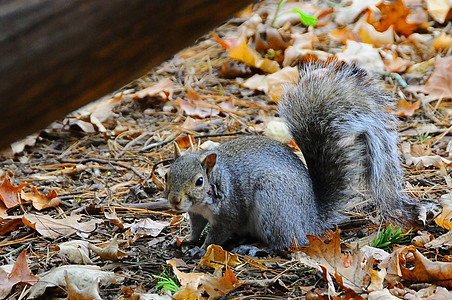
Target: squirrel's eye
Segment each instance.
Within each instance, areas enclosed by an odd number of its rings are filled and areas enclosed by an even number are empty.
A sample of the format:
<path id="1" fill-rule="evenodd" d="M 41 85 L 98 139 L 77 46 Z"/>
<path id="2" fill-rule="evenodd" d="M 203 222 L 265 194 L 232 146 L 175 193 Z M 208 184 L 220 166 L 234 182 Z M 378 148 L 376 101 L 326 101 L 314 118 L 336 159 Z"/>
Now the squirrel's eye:
<path id="1" fill-rule="evenodd" d="M 196 181 L 195 185 L 198 186 L 198 187 L 203 185 L 204 180 L 202 176 L 200 177 L 196 180 Z"/>

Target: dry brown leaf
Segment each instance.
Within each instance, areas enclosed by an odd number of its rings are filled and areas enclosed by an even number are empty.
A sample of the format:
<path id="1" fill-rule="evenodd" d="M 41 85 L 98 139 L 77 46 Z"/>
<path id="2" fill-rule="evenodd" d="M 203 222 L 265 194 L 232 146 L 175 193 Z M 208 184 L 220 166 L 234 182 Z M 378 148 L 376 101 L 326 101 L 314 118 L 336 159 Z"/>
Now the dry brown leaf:
<path id="1" fill-rule="evenodd" d="M 382 2 L 381 0 L 353 0 L 351 5 L 346 5 L 350 2 L 342 2 L 336 9 L 336 23 L 340 25 L 347 25 L 351 23 L 365 10 L 369 8 L 372 10 L 376 10 L 375 6 Z"/>
<path id="2" fill-rule="evenodd" d="M 124 229 L 124 224 L 120 217 L 119 217 L 114 209 L 109 210 L 111 211 L 104 211 L 104 215 L 107 220 L 121 229 Z"/>
<path id="3" fill-rule="evenodd" d="M 359 35 L 351 30 L 350 28 L 346 27 L 347 28 L 336 29 L 329 32 L 329 36 L 334 40 L 341 41 L 344 45 L 345 44 L 347 40 L 354 40 L 352 41 L 362 42 L 360 35 Z"/>
<path id="4" fill-rule="evenodd" d="M 64 274 L 64 277 L 66 285 L 67 296 L 67 300 L 102 300 L 99 293 L 99 278 L 95 278 L 91 283 L 91 284 L 84 287 L 80 289 L 68 276 L 67 270 Z"/>
<path id="5" fill-rule="evenodd" d="M 452 207 L 448 205 L 445 205 L 442 210 L 441 214 L 435 218 L 435 223 L 439 226 L 443 228 L 448 230 L 452 229 Z"/>
<path id="6" fill-rule="evenodd" d="M 196 116 L 201 118 L 205 118 L 209 117 L 216 116 L 218 115 L 220 111 L 216 108 L 215 108 L 211 105 L 201 105 L 201 102 L 197 101 L 186 101 L 178 97 L 177 101 L 182 110 L 184 111 L 186 115 L 191 116 Z"/>
<path id="7" fill-rule="evenodd" d="M 191 147 L 196 143 L 195 138 L 191 135 L 184 135 L 186 136 L 181 136 L 176 139 L 176 142 L 177 144 L 181 150 L 185 150 Z"/>
<path id="8" fill-rule="evenodd" d="M 149 236 L 155 237 L 159 235 L 163 229 L 169 226 L 170 224 L 169 222 L 161 221 L 155 221 L 149 218 L 148 218 L 137 221 L 132 224 L 125 224 L 125 228 L 129 228 L 127 231 L 129 235 L 133 235 L 133 241 L 141 237 L 151 235 Z"/>
<path id="9" fill-rule="evenodd" d="M 74 118 L 69 118 L 64 120 L 64 125 L 69 127 L 75 130 L 80 130 L 86 133 L 95 133 L 98 131 L 97 130 L 92 123 L 82 120 Z"/>
<path id="10" fill-rule="evenodd" d="M 403 280 L 426 283 L 432 283 L 446 287 L 452 287 L 452 264 L 449 262 L 432 262 L 424 256 L 413 246 L 407 246 L 398 254 L 402 276 Z"/>
<path id="11" fill-rule="evenodd" d="M 239 39 L 233 43 L 228 43 L 229 55 L 230 59 L 235 59 L 244 63 L 252 67 L 258 68 L 265 72 L 269 73 L 273 73 L 279 70 L 279 64 L 275 61 L 262 57 L 258 52 L 250 47 L 247 43 L 246 35 Z"/>
<path id="12" fill-rule="evenodd" d="M 142 99 L 148 97 L 157 97 L 155 96 L 162 98 L 160 99 L 165 101 L 169 100 L 172 100 L 172 98 L 174 90 L 174 84 L 170 79 L 166 78 L 159 80 L 159 82 L 151 86 L 141 90 L 137 92 L 133 95 L 133 99 L 138 100 L 138 99 Z"/>
<path id="13" fill-rule="evenodd" d="M 32 202 L 33 207 L 38 210 L 40 211 L 47 208 L 56 207 L 61 203 L 61 199 L 58 196 L 55 190 L 51 190 L 47 195 L 41 194 L 35 186 L 32 186 L 32 191 L 30 192 L 25 192 L 23 189 L 21 192 L 21 198 L 26 202 Z"/>
<path id="14" fill-rule="evenodd" d="M 427 9 L 431 17 L 436 21 L 442 24 L 443 23 L 450 17 L 450 12 L 452 5 L 452 1 L 450 0 L 426 0 L 427 5 Z"/>
<path id="15" fill-rule="evenodd" d="M 361 43 L 349 40 L 348 39 L 346 47 L 341 53 L 336 54 L 339 60 L 343 60 L 347 62 L 356 64 L 367 70 L 378 71 L 386 72 L 386 68 L 381 57 L 378 49 L 369 44 L 365 43 Z"/>
<path id="16" fill-rule="evenodd" d="M 390 2 L 383 2 L 377 6 L 381 13 L 381 18 L 376 22 L 370 22 L 375 28 L 379 32 L 383 32 L 387 30 L 392 26 L 395 32 L 404 36 L 408 36 L 423 26 L 423 23 L 410 23 L 407 19 L 411 13 L 410 9 L 406 8 L 403 0 L 397 0 Z M 370 15 L 368 21 L 371 18 Z"/>
<path id="17" fill-rule="evenodd" d="M 299 71 L 297 67 L 284 67 L 284 68 L 274 73 L 267 76 L 268 94 L 273 101 L 276 102 L 282 97 L 284 90 L 284 86 L 287 84 L 297 83 L 299 80 Z"/>
<path id="18" fill-rule="evenodd" d="M 17 187 L 12 185 L 9 179 L 5 174 L 4 176 L 1 176 L 4 178 L 3 182 L 0 186 L 0 203 L 2 204 L 8 209 L 12 208 L 19 205 L 21 203 L 19 195 L 23 188 L 24 187 L 30 185 L 27 183 L 23 183 L 18 186 Z"/>
<path id="19" fill-rule="evenodd" d="M 412 244 L 418 247 L 425 247 L 426 244 L 434 240 L 435 239 L 433 235 L 431 233 L 424 231 L 418 231 L 416 236 L 411 240 Z"/>
<path id="20" fill-rule="evenodd" d="M 85 222 L 77 222 L 81 219 L 81 215 L 72 215 L 66 218 L 62 219 L 55 219 L 51 217 L 46 215 L 30 214 L 25 214 L 23 217 L 24 224 L 38 231 L 41 235 L 52 238 L 57 238 L 61 236 L 67 236 L 75 233 L 88 234 L 94 231 L 97 224 L 103 221 L 98 219 L 93 219 L 89 221 Z"/>
<path id="21" fill-rule="evenodd" d="M 88 244 L 88 248 L 105 260 L 117 261 L 127 256 L 127 254 L 121 250 L 119 248 L 117 237 L 115 237 L 111 239 L 111 241 L 104 247 L 99 247 L 92 244 Z"/>
<path id="22" fill-rule="evenodd" d="M 306 247 L 301 247 L 300 250 L 307 254 L 309 257 L 317 262 L 338 279 L 337 275 L 342 278 L 344 286 L 355 291 L 362 291 L 367 285 L 367 278 L 370 270 L 373 264 L 374 258 L 365 258 L 359 249 L 354 249 L 350 254 L 344 255 L 341 253 L 340 238 L 340 234 L 337 229 L 333 234 L 331 241 L 327 244 L 320 240 L 318 237 L 309 235 L 307 237 L 310 245 Z"/>
<path id="23" fill-rule="evenodd" d="M 66 257 L 71 263 L 78 264 L 93 264 L 89 256 L 89 248 L 90 243 L 86 241 L 78 240 L 72 240 L 56 245 L 55 250 L 59 251 L 59 254 Z"/>
<path id="24" fill-rule="evenodd" d="M 420 105 L 420 101 L 417 101 L 411 104 L 406 100 L 402 98 L 402 99 L 399 100 L 397 105 L 398 105 L 397 111 L 393 113 L 397 116 L 402 116 L 409 117 L 413 116 L 416 110 L 419 109 Z"/>
<path id="25" fill-rule="evenodd" d="M 10 219 L 4 219 L 0 217 L 0 236 L 4 236 L 6 234 L 15 230 L 24 225 L 21 216 L 20 218 Z"/>
<path id="26" fill-rule="evenodd" d="M 436 99 L 445 98 L 452 98 L 452 56 L 446 57 L 437 57 L 434 64 L 435 68 L 434 71 L 423 86 L 412 86 L 408 87 L 408 90 L 411 91 L 421 92 L 427 94 L 432 97 Z"/>
<path id="27" fill-rule="evenodd" d="M 448 35 L 441 35 L 436 38 L 435 39 L 432 44 L 433 48 L 437 51 L 443 51 L 452 48 L 452 37 Z"/>
<path id="28" fill-rule="evenodd" d="M 214 244 L 209 245 L 205 254 L 201 259 L 197 267 L 198 270 L 202 266 L 210 267 L 216 269 L 222 269 L 228 267 L 235 267 L 242 263 L 241 262 L 237 255 L 224 250 L 222 247 Z"/>
<path id="29" fill-rule="evenodd" d="M 450 229 L 448 232 L 442 235 L 435 239 L 433 239 L 425 244 L 424 246 L 429 249 L 439 249 L 437 248 L 446 249 L 451 249 L 452 247 L 452 232 Z"/>
<path id="30" fill-rule="evenodd" d="M 385 64 L 389 72 L 394 73 L 404 73 L 412 63 L 411 60 L 403 59 L 399 57 L 395 56 L 396 57 L 392 57 L 392 59 L 385 59 Z"/>
<path id="31" fill-rule="evenodd" d="M 442 168 L 446 165 L 452 164 L 450 161 L 438 155 L 427 155 L 415 156 L 420 154 L 415 152 L 416 148 L 411 145 L 409 142 L 404 142 L 401 144 L 401 148 L 403 156 L 407 165 L 414 165 L 418 169 L 422 169 L 426 167 L 431 167 Z"/>
<path id="32" fill-rule="evenodd" d="M 95 285 L 99 282 L 104 285 L 121 282 L 122 278 L 117 276 L 112 272 L 102 271 L 99 266 L 91 265 L 65 265 L 53 269 L 39 275 L 39 281 L 29 290 L 28 299 L 34 299 L 41 296 L 45 293 L 46 288 L 58 286 L 64 288 L 66 287 L 66 282 L 65 278 L 67 277 L 73 285 L 74 285 L 80 290 L 89 289 L 90 286 Z"/>
<path id="33" fill-rule="evenodd" d="M 361 26 L 360 31 L 360 35 L 362 39 L 363 42 L 366 43 L 371 44 L 377 47 L 380 47 L 386 45 L 395 43 L 394 42 L 394 36 L 393 27 L 391 26 L 386 30 L 382 32 L 377 31 L 372 25 L 366 22 L 364 22 Z"/>
<path id="34" fill-rule="evenodd" d="M 188 299 L 201 299 L 200 295 L 206 295 L 212 300 L 225 295 L 239 286 L 240 284 L 231 269 L 226 269 L 223 277 L 211 276 L 213 275 L 202 273 L 185 273 L 178 270 L 175 260 L 170 260 L 166 263 L 171 266 L 181 285 L 179 291 L 172 296 L 177 300 Z"/>
<path id="35" fill-rule="evenodd" d="M 32 274 L 28 266 L 26 258 L 26 250 L 23 250 L 18 257 L 13 267 L 12 271 L 8 274 L 7 272 L 0 268 L 0 299 L 4 299 L 10 292 L 14 285 L 20 283 L 32 285 L 38 281 L 38 277 Z"/>

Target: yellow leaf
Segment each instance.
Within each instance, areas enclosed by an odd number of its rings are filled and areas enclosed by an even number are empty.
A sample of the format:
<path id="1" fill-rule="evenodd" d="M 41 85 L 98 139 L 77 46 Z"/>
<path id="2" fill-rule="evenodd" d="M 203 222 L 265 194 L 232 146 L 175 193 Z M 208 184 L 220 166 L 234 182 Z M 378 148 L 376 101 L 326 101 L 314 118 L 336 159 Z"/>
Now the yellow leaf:
<path id="1" fill-rule="evenodd" d="M 266 58 L 262 58 L 258 52 L 254 50 L 248 45 L 245 37 L 242 37 L 236 44 L 229 47 L 229 56 L 231 59 L 235 59 L 240 61 L 250 66 L 261 69 L 263 71 L 269 73 L 274 73 L 280 69 L 279 64 L 275 61 Z"/>
<path id="2" fill-rule="evenodd" d="M 448 230 L 452 229 L 452 221 L 451 223 L 452 217 L 452 207 L 448 205 L 445 205 L 441 213 L 438 217 L 435 218 L 435 223 L 439 226 L 443 228 Z"/>

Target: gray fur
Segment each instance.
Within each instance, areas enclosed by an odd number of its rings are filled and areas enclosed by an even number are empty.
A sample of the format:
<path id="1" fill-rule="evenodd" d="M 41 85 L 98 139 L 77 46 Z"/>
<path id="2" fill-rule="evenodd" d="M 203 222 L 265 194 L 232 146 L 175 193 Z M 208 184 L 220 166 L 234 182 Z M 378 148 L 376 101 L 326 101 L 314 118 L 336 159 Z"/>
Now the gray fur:
<path id="1" fill-rule="evenodd" d="M 272 248 L 279 249 L 290 246 L 294 237 L 301 245 L 307 243 L 306 234 L 318 234 L 335 225 L 343 219 L 340 209 L 345 208 L 354 198 L 359 197 L 359 188 L 366 187 L 385 218 L 413 218 L 412 213 L 404 207 L 413 203 L 402 191 L 395 119 L 385 109 L 391 99 L 362 69 L 344 64 L 312 63 L 301 69 L 301 79 L 299 83 L 288 88 L 279 105 L 280 114 L 287 120 L 292 135 L 305 156 L 308 169 L 288 147 L 272 139 L 260 136 L 245 136 L 223 143 L 216 150 L 183 155 L 175 161 L 168 172 L 167 189 L 168 198 L 173 207 L 189 212 L 192 229 L 191 242 L 197 242 L 205 225 L 210 222 L 211 228 L 203 245 L 205 249 L 210 243 L 223 244 L 232 233 L 251 235 L 262 240 Z M 204 178 L 202 187 L 195 184 L 199 176 Z"/>

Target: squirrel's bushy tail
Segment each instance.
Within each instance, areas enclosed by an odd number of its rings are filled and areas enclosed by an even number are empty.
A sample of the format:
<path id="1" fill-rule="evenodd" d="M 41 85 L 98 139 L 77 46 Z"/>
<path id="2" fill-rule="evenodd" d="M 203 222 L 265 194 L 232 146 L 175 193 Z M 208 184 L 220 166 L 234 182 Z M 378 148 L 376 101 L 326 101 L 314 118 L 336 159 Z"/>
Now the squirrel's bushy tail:
<path id="1" fill-rule="evenodd" d="M 340 221 L 344 217 L 338 210 L 344 208 L 355 198 L 361 195 L 360 189 L 365 188 L 368 192 L 385 219 L 390 219 L 399 223 L 412 223 L 415 214 L 413 202 L 402 190 L 402 173 L 399 159 L 398 144 L 398 136 L 396 130 L 396 120 L 387 110 L 393 101 L 392 97 L 374 80 L 364 70 L 352 65 L 336 62 L 314 62 L 302 66 L 300 70 L 301 79 L 299 83 L 286 89 L 285 95 L 279 102 L 279 112 L 287 121 L 291 134 L 304 155 L 313 186 L 322 221 L 332 225 Z"/>

